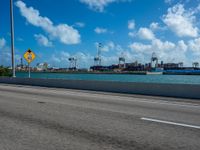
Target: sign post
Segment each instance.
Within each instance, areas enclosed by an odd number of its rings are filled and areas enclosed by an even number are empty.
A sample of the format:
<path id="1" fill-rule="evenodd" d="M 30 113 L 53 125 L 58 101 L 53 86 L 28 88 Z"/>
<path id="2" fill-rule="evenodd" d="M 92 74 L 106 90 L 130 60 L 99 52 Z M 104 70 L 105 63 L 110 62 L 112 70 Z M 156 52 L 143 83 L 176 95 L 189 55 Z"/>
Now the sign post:
<path id="1" fill-rule="evenodd" d="M 14 44 L 14 23 L 13 8 L 13 0 L 10 0 L 10 18 L 11 26 L 10 24 L 11 32 L 11 49 L 12 63 L 12 75 L 15 79 L 16 76 L 15 71 L 15 59 Z"/>
<path id="2" fill-rule="evenodd" d="M 29 72 L 28 70 L 29 74 L 29 79 L 31 77 L 30 72 L 30 63 L 28 64 Z"/>
<path id="3" fill-rule="evenodd" d="M 24 54 L 24 57 L 25 59 L 28 63 L 28 67 L 29 77 L 28 75 L 29 79 L 31 77 L 30 72 L 31 74 L 30 68 L 30 64 L 36 57 L 35 53 L 30 50 L 32 49 L 28 49 Z"/>

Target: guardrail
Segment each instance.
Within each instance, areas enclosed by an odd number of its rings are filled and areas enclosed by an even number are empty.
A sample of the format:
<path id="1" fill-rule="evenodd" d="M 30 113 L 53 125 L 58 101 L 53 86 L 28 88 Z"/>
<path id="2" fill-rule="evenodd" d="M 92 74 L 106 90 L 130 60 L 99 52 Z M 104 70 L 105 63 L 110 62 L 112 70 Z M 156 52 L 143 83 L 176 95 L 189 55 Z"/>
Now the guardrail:
<path id="1" fill-rule="evenodd" d="M 54 79 L 50 79 L 22 78 L 0 78 L 0 83 L 13 84 L 25 85 L 38 86 L 48 87 L 63 88 L 73 89 L 86 90 L 98 91 L 109 92 L 123 93 L 136 94 L 148 95 L 163 96 L 171 97 L 186 98 L 200 99 L 200 85 L 188 84 L 171 84 L 149 83 L 144 83 L 122 82 L 100 81 L 73 80 Z"/>

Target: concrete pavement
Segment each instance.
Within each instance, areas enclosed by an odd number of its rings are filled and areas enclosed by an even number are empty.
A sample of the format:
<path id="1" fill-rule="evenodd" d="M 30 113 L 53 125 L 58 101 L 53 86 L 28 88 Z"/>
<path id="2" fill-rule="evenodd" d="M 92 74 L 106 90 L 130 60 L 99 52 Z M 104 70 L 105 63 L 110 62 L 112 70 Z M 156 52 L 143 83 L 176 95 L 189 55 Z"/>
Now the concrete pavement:
<path id="1" fill-rule="evenodd" d="M 26 86 L 8 85 L 0 84 L 0 150 L 91 150 L 112 150 L 125 149 L 123 150 L 153 149 L 174 150 L 172 149 L 191 150 L 200 150 L 200 101 L 196 100 L 179 99 L 171 98 L 156 97 L 132 95 L 97 92 L 51 88 L 47 88 Z"/>

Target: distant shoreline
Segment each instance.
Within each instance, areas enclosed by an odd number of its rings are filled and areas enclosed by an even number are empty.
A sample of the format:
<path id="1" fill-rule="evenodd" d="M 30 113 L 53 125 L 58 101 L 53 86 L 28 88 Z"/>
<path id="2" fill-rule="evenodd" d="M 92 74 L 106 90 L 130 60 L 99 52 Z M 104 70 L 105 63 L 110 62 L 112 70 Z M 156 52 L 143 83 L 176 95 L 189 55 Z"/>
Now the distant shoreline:
<path id="1" fill-rule="evenodd" d="M 110 71 L 106 72 L 97 72 L 83 71 L 30 71 L 33 73 L 55 73 L 70 74 L 134 74 L 145 75 L 146 73 L 146 71 L 131 72 L 108 72 Z M 29 71 L 16 71 L 19 72 L 26 73 Z"/>
<path id="2" fill-rule="evenodd" d="M 32 71 L 32 73 L 54 73 L 69 74 L 110 74 L 121 75 L 125 74 L 129 75 L 133 74 L 131 75 L 146 75 L 146 71 L 142 71 L 126 72 L 91 72 L 87 71 L 89 72 L 83 71 L 67 71 L 69 72 L 63 71 Z M 200 75 L 200 72 L 163 72 L 163 75 Z M 28 71 L 17 71 L 17 72 L 21 73 L 25 73 Z"/>

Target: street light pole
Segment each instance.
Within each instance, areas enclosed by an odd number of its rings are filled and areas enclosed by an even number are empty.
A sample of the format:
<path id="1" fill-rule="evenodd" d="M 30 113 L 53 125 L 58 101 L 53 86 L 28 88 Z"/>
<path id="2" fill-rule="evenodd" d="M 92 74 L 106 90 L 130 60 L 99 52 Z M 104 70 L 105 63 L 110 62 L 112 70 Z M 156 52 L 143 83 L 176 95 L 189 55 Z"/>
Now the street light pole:
<path id="1" fill-rule="evenodd" d="M 15 77 L 16 77 L 15 72 L 15 60 L 14 45 L 14 26 L 13 11 L 13 0 L 10 0 L 10 19 L 11 27 L 10 25 L 11 29 L 11 49 L 12 63 L 12 76 Z"/>

